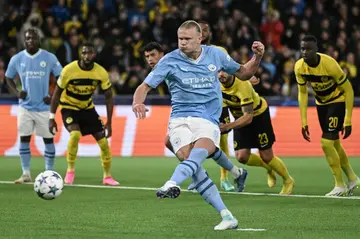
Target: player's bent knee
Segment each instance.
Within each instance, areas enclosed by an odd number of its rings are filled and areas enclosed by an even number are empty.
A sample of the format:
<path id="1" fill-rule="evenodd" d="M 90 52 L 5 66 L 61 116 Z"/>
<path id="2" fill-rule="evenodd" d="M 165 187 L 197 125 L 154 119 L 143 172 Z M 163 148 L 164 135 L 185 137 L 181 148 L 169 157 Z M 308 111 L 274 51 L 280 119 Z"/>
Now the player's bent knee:
<path id="1" fill-rule="evenodd" d="M 187 145 L 185 146 L 184 146 L 177 151 L 176 154 L 177 158 L 181 161 L 182 161 L 186 160 L 189 156 L 191 149 L 191 145 Z"/>
<path id="2" fill-rule="evenodd" d="M 27 136 L 20 136 L 20 142 L 25 143 L 29 143 L 31 139 L 31 135 Z"/>
<path id="3" fill-rule="evenodd" d="M 194 145 L 194 148 L 203 148 L 207 150 L 208 151 L 208 155 L 210 155 L 214 153 L 217 147 L 216 146 L 212 139 L 206 138 L 201 138 L 197 140 Z"/>
<path id="4" fill-rule="evenodd" d="M 46 144 L 50 144 L 54 143 L 54 139 L 52 138 L 43 138 L 44 143 Z"/>
<path id="5" fill-rule="evenodd" d="M 268 163 L 273 159 L 274 155 L 272 148 L 264 150 L 260 150 L 259 152 L 260 156 L 263 161 L 267 163 Z"/>
<path id="6" fill-rule="evenodd" d="M 78 131 L 74 130 L 76 131 L 71 131 L 70 134 L 70 139 L 72 139 L 68 142 L 73 141 L 75 143 L 79 142 L 81 135 L 80 131 Z"/>
<path id="7" fill-rule="evenodd" d="M 250 152 L 251 154 L 250 150 L 239 150 L 235 152 L 236 156 L 236 158 L 240 163 L 245 164 L 246 164 L 250 156 Z"/>
<path id="8" fill-rule="evenodd" d="M 104 138 L 105 138 L 105 132 L 103 131 L 99 131 L 101 132 L 94 133 L 93 136 L 94 137 L 96 141 L 98 141 Z"/>

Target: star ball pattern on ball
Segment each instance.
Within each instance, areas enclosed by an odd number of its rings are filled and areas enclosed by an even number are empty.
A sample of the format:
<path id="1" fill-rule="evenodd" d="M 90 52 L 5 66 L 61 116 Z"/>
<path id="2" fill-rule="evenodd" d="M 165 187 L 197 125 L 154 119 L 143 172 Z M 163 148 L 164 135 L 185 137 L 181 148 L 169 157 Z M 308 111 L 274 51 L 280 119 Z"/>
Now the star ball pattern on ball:
<path id="1" fill-rule="evenodd" d="M 34 190 L 37 195 L 41 198 L 47 200 L 52 200 L 58 197 L 62 193 L 64 184 L 62 177 L 56 172 L 54 171 L 49 170 L 41 173 L 36 177 L 34 184 Z"/>

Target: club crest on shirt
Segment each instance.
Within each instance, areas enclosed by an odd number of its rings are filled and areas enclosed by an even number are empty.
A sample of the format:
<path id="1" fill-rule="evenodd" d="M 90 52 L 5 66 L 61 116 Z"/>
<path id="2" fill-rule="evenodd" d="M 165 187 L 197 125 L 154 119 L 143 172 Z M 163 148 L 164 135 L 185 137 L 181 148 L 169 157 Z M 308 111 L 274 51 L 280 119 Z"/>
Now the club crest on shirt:
<path id="1" fill-rule="evenodd" d="M 41 67 L 46 67 L 46 62 L 45 61 L 41 61 L 40 64 Z"/>
<path id="2" fill-rule="evenodd" d="M 321 79 L 322 82 L 327 82 L 329 79 L 330 78 L 326 76 L 322 76 Z"/>
<path id="3" fill-rule="evenodd" d="M 210 64 L 209 66 L 208 64 L 208 69 L 211 71 L 215 71 L 216 70 L 216 66 L 214 64 Z"/>
<path id="4" fill-rule="evenodd" d="M 73 118 L 71 117 L 67 117 L 66 119 L 66 123 L 69 124 L 71 124 L 73 122 Z"/>
<path id="5" fill-rule="evenodd" d="M 173 140 L 173 144 L 176 146 L 180 144 L 181 143 L 181 139 L 180 138 L 176 138 Z"/>

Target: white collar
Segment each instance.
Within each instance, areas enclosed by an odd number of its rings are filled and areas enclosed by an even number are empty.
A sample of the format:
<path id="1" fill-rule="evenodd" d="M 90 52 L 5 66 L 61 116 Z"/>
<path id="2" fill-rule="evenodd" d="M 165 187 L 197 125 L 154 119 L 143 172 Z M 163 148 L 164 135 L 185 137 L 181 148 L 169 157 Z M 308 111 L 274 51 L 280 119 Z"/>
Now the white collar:
<path id="1" fill-rule="evenodd" d="M 180 55 L 181 55 L 187 60 L 195 64 L 198 64 L 199 62 L 202 58 L 204 51 L 203 47 L 201 45 L 201 53 L 197 59 L 193 59 L 189 57 L 184 53 L 180 50 L 179 49 Z"/>
<path id="2" fill-rule="evenodd" d="M 25 51 L 25 55 L 33 59 L 39 55 L 42 51 L 43 50 L 39 48 L 39 49 L 35 54 L 31 55 L 25 50 L 23 51 Z"/>

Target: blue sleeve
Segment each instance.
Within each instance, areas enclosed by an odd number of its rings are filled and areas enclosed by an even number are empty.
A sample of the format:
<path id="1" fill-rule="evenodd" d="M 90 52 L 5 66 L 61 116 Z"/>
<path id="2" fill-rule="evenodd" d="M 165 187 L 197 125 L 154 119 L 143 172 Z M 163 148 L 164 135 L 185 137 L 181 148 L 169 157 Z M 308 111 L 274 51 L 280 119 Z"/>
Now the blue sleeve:
<path id="1" fill-rule="evenodd" d="M 51 69 L 51 73 L 56 77 L 58 77 L 60 74 L 62 70 L 62 67 L 60 63 L 56 57 L 55 55 L 51 55 L 52 62 Z"/>
<path id="2" fill-rule="evenodd" d="M 220 59 L 220 62 L 222 70 L 231 75 L 232 75 L 237 71 L 239 70 L 240 66 L 241 65 L 231 58 L 227 53 L 216 47 L 213 47 L 215 54 L 218 59 Z"/>
<path id="3" fill-rule="evenodd" d="M 167 58 L 168 57 L 163 57 L 158 63 L 152 71 L 148 75 L 145 79 L 144 82 L 150 86 L 150 87 L 155 88 L 166 79 L 170 71 L 170 66 L 169 68 L 168 64 L 165 64 L 165 58 Z"/>
<path id="4" fill-rule="evenodd" d="M 17 58 L 18 58 L 17 56 L 13 56 L 10 61 L 9 63 L 6 71 L 5 76 L 10 79 L 14 79 L 16 77 L 17 73 L 16 64 L 17 66 Z"/>

